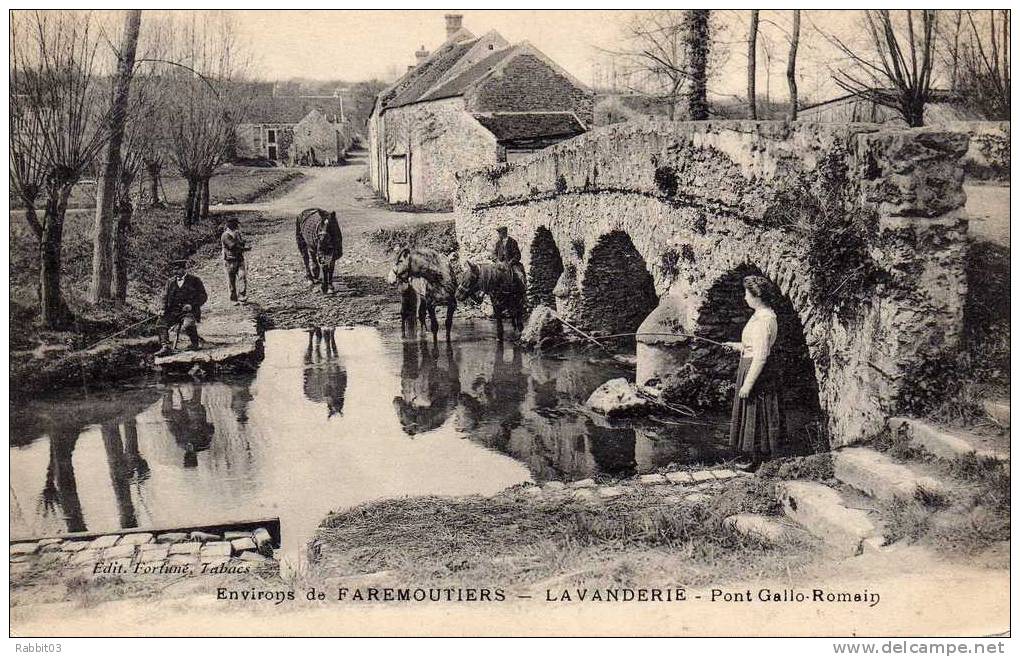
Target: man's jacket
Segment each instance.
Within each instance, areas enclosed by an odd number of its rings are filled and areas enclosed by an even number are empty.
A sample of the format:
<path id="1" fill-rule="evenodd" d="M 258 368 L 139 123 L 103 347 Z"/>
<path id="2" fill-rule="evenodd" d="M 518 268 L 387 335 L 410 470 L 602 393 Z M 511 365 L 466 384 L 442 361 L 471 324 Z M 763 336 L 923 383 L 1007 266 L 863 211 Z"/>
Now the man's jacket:
<path id="1" fill-rule="evenodd" d="M 243 238 L 239 232 L 225 229 L 221 237 L 221 242 L 224 261 L 239 261 L 244 259 L 244 253 L 246 246 Z"/>
<path id="2" fill-rule="evenodd" d="M 182 285 L 178 285 L 176 277 L 172 277 L 168 282 L 164 297 L 164 320 L 175 321 L 184 313 L 183 306 L 187 304 L 191 305 L 196 321 L 201 321 L 201 307 L 209 298 L 201 280 L 194 275 L 186 274 Z"/>
<path id="3" fill-rule="evenodd" d="M 517 242 L 511 237 L 507 237 L 506 241 L 498 240 L 493 250 L 493 260 L 497 262 L 503 262 L 512 265 L 521 262 L 521 253 Z"/>

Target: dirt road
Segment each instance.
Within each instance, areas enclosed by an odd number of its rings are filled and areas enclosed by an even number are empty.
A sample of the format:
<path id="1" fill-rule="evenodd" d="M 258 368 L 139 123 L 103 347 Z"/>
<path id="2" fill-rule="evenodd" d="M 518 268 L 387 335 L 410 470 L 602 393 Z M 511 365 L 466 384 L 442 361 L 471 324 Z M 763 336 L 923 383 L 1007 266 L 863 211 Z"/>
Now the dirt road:
<path id="1" fill-rule="evenodd" d="M 298 328 L 314 325 L 378 325 L 398 321 L 398 300 L 394 291 L 385 281 L 391 258 L 367 238 L 376 229 L 410 223 L 449 220 L 452 215 L 445 213 L 397 213 L 384 208 L 373 196 L 370 188 L 357 180 L 365 171 L 364 153 L 355 153 L 345 166 L 303 169 L 306 181 L 286 195 L 264 203 L 216 206 L 214 212 L 245 210 L 264 212 L 274 223 L 274 230 L 257 238 L 247 258 L 250 301 L 258 305 L 272 328 Z M 336 211 L 344 238 L 344 256 L 337 263 L 334 295 L 326 297 L 308 283 L 294 237 L 294 220 L 301 210 L 315 207 Z M 204 263 L 199 272 L 210 289 L 210 298 L 226 298 L 226 285 L 220 262 Z"/>

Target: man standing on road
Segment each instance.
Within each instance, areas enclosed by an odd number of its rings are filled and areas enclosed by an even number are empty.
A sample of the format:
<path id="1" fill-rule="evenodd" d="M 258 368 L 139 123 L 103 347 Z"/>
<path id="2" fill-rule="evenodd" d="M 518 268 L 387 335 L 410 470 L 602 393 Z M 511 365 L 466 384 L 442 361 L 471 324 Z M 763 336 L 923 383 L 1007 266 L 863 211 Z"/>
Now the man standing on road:
<path id="1" fill-rule="evenodd" d="M 492 258 L 494 262 L 504 264 L 509 267 L 520 288 L 526 288 L 525 275 L 523 266 L 521 262 L 521 254 L 518 243 L 511 237 L 509 237 L 507 227 L 500 225 L 497 229 L 497 240 L 492 252 Z"/>
<path id="2" fill-rule="evenodd" d="M 201 306 L 206 302 L 208 297 L 202 281 L 196 276 L 187 273 L 187 261 L 178 260 L 171 263 L 172 276 L 167 284 L 163 301 L 163 312 L 160 324 L 160 335 L 162 347 L 156 356 L 167 355 L 171 353 L 169 334 L 170 328 L 178 324 L 189 339 L 191 349 L 199 349 L 200 345 L 197 324 L 201 319 Z"/>
<path id="3" fill-rule="evenodd" d="M 230 293 L 230 300 L 236 303 L 246 303 L 246 268 L 244 252 L 250 250 L 239 231 L 239 222 L 235 217 L 227 218 L 226 227 L 222 234 L 221 241 L 225 272 L 227 277 Z"/>

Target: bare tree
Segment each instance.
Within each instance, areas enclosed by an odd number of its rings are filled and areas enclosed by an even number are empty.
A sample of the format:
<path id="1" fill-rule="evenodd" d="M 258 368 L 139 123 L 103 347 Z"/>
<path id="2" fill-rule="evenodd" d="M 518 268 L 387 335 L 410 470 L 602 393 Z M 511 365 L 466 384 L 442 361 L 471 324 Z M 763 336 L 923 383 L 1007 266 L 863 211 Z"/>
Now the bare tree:
<path id="1" fill-rule="evenodd" d="M 836 71 L 834 81 L 843 89 L 870 102 L 891 108 L 899 113 L 910 127 L 923 126 L 924 108 L 932 96 L 933 75 L 936 65 L 935 49 L 936 41 L 937 14 L 936 10 L 903 10 L 904 20 L 895 23 L 890 10 L 865 10 L 864 15 L 872 53 L 859 53 L 834 36 L 832 40 L 853 65 L 853 69 Z"/>
<path id="2" fill-rule="evenodd" d="M 128 114 L 128 105 L 131 81 L 134 73 L 135 57 L 141 20 L 141 10 L 130 10 L 126 13 L 123 37 L 119 53 L 111 110 L 108 119 L 110 136 L 108 140 L 99 178 L 93 242 L 92 277 L 89 290 L 89 300 L 94 303 L 113 298 L 111 287 L 113 271 L 115 223 L 116 207 L 121 199 L 117 189 L 121 183 L 121 150 Z"/>
<path id="3" fill-rule="evenodd" d="M 1011 90 L 1009 10 L 991 10 L 986 12 L 966 11 L 967 40 L 960 50 L 959 62 L 962 70 L 959 84 L 961 96 L 988 119 L 1010 120 L 1010 94 Z"/>
<path id="4" fill-rule="evenodd" d="M 48 328 L 61 328 L 70 317 L 61 289 L 60 272 L 65 215 L 72 188 L 92 165 L 110 136 L 109 103 L 97 74 L 100 43 L 90 13 L 53 11 L 46 12 L 14 13 L 11 18 L 10 76 L 12 89 L 10 107 L 12 136 L 10 153 L 12 186 L 28 207 L 26 218 L 39 244 L 39 294 L 41 323 Z M 41 220 L 36 209 L 41 194 L 44 198 L 44 211 Z"/>
<path id="5" fill-rule="evenodd" d="M 796 65 L 800 36 L 800 10 L 792 10 L 792 25 L 790 39 L 790 45 L 786 73 L 789 91 L 789 100 L 790 104 L 789 115 L 789 120 L 794 122 L 797 118 L 798 104 L 798 93 L 796 77 Z"/>
<path id="6" fill-rule="evenodd" d="M 187 227 L 208 216 L 209 194 L 209 181 L 217 167 L 224 162 L 229 144 L 234 138 L 236 128 L 253 93 L 252 87 L 244 82 L 243 77 L 247 64 L 240 55 L 233 25 L 224 13 L 202 15 L 200 23 L 193 14 L 191 22 L 181 25 L 175 39 L 173 61 L 180 66 L 172 71 L 173 89 L 168 98 L 167 142 L 169 159 L 188 182 L 188 192 L 182 221 Z"/>
<path id="7" fill-rule="evenodd" d="M 747 63 L 747 95 L 749 107 L 749 115 L 752 120 L 757 120 L 756 85 L 756 58 L 757 40 L 759 17 L 759 10 L 751 10 L 749 33 L 748 40 Z"/>

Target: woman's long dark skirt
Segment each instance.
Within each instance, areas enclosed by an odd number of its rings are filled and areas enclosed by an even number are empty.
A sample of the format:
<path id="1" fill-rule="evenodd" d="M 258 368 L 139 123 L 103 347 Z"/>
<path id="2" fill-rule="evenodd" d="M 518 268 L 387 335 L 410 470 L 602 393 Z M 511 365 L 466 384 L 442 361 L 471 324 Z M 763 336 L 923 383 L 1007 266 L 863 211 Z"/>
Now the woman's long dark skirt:
<path id="1" fill-rule="evenodd" d="M 731 447 L 751 456 L 754 460 L 765 460 L 779 453 L 785 442 L 785 420 L 779 397 L 778 378 L 768 362 L 759 377 L 747 398 L 740 398 L 739 391 L 744 382 L 752 361 L 748 358 L 741 358 L 737 373 L 731 419 L 730 442 Z"/>

